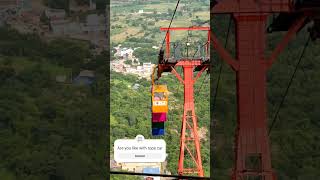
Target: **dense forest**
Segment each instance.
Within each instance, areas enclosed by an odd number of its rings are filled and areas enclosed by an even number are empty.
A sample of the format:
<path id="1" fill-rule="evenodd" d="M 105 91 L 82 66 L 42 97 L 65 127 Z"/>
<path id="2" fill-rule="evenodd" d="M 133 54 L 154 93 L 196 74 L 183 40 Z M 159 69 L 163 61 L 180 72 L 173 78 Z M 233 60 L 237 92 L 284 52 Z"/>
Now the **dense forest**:
<path id="1" fill-rule="evenodd" d="M 61 39 L 48 42 L 41 40 L 37 35 L 29 34 L 22 35 L 10 28 L 0 28 L 0 77 L 1 81 L 0 88 L 0 176 L 0 180 L 81 180 L 100 180 L 106 178 L 105 163 L 106 137 L 106 116 L 105 97 L 106 79 L 104 74 L 106 58 L 104 54 L 93 56 L 90 52 L 89 45 L 84 42 L 70 41 Z M 82 69 L 94 70 L 96 74 L 96 81 L 90 86 L 75 85 L 69 82 L 63 83 L 56 83 L 56 76 L 73 74 L 75 78 Z"/>

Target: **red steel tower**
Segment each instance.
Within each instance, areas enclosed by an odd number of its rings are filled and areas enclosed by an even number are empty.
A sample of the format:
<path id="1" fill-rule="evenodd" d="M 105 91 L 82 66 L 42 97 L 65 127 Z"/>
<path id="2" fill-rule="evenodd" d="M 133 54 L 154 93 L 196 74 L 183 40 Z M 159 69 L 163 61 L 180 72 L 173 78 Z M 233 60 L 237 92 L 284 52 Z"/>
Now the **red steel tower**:
<path id="1" fill-rule="evenodd" d="M 179 175 L 188 174 L 197 174 L 202 177 L 204 176 L 201 157 L 200 145 L 200 141 L 198 133 L 198 129 L 197 120 L 195 112 L 194 99 L 194 85 L 196 81 L 201 75 L 209 66 L 209 56 L 210 34 L 210 28 L 206 27 L 188 27 L 186 28 L 161 28 L 162 31 L 166 31 L 166 48 L 165 52 L 160 53 L 159 59 L 158 70 L 158 78 L 160 77 L 162 72 L 172 72 L 177 78 L 184 86 L 184 108 L 182 122 L 180 142 L 180 152 L 178 168 Z M 205 53 L 204 57 L 180 57 L 178 58 L 171 54 L 170 37 L 170 31 L 180 31 L 178 30 L 191 31 L 199 30 L 204 31 L 208 31 L 208 38 L 206 44 L 202 47 L 204 47 Z M 183 70 L 183 77 L 177 72 L 175 68 L 180 66 Z M 194 71 L 198 71 L 199 71 L 194 78 Z"/>
<path id="2" fill-rule="evenodd" d="M 218 41 L 217 37 L 212 32 L 211 36 L 215 50 L 232 68 L 236 72 L 237 94 L 237 125 L 235 141 L 235 165 L 232 177 L 233 180 L 253 179 L 266 180 L 272 180 L 276 179 L 272 169 L 268 135 L 267 128 L 267 117 L 266 78 L 266 73 L 275 61 L 277 57 L 296 33 L 299 30 L 305 25 L 308 15 L 312 14 L 312 11 L 304 9 L 297 10 L 294 6 L 294 1 L 290 0 L 222 0 L 212 2 L 211 13 L 214 17 L 218 14 L 231 14 L 235 22 L 236 50 L 236 56 L 234 59 Z M 287 33 L 269 57 L 265 52 L 266 46 L 266 35 L 267 23 L 268 17 L 273 13 L 278 13 L 287 18 L 278 18 L 278 27 L 274 26 L 278 31 L 287 31 Z"/>

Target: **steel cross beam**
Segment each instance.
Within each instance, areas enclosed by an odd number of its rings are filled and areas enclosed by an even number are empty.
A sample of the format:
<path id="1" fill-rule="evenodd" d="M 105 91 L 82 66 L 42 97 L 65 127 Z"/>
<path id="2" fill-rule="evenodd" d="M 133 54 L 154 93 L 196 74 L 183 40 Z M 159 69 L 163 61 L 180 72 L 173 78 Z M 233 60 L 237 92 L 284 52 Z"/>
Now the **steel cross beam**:
<path id="1" fill-rule="evenodd" d="M 228 52 L 219 42 L 215 34 L 211 32 L 211 38 L 215 49 L 225 62 L 226 61 L 236 73 L 237 95 L 237 124 L 235 142 L 235 165 L 233 170 L 232 179 L 237 180 L 255 178 L 259 178 L 265 180 L 275 180 L 276 178 L 271 165 L 271 159 L 267 129 L 267 113 L 266 82 L 266 75 L 267 71 L 275 61 L 277 57 L 296 33 L 304 24 L 306 16 L 302 15 L 300 19 L 299 17 L 289 30 L 286 35 L 273 52 L 268 59 L 265 54 L 266 44 L 266 28 L 268 16 L 272 13 L 277 12 L 291 12 L 293 5 L 291 0 L 221 0 L 211 8 L 211 14 L 232 14 L 235 22 L 236 44 L 236 57 L 234 58 Z"/>

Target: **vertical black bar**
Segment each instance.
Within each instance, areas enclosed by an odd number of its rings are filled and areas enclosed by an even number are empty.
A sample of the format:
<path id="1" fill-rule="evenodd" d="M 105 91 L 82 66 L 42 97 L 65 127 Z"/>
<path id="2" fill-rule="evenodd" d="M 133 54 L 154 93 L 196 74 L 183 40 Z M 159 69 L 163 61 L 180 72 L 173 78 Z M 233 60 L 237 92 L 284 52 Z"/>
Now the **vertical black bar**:
<path id="1" fill-rule="evenodd" d="M 213 44 L 211 40 L 210 41 L 210 179 L 214 179 L 214 147 L 214 120 L 214 114 L 213 116 L 214 109 L 213 104 L 214 106 L 214 95 L 215 97 L 214 87 L 215 87 L 213 75 L 214 62 L 213 57 L 214 59 L 213 51 L 214 53 Z M 211 12 L 212 3 L 214 2 L 210 1 L 210 29 L 213 30 L 213 16 Z"/>
<path id="2" fill-rule="evenodd" d="M 106 12 L 106 36 L 107 42 L 106 46 L 107 48 L 106 52 L 107 57 L 106 70 L 106 79 L 107 83 L 106 88 L 106 121 L 107 135 L 106 142 L 107 140 L 106 149 L 106 167 L 105 167 L 107 174 L 107 179 L 110 179 L 110 59 L 111 61 L 110 54 L 110 0 L 105 0 L 106 2 Z"/>

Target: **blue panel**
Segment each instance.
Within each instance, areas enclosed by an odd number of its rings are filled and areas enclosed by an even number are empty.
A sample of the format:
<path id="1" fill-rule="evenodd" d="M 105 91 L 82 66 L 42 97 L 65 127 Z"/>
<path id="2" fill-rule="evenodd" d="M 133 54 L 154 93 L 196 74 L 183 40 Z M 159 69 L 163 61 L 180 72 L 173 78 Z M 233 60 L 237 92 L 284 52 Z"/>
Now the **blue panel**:
<path id="1" fill-rule="evenodd" d="M 164 128 L 152 128 L 152 135 L 155 136 L 164 135 L 165 131 L 164 132 Z"/>
<path id="2" fill-rule="evenodd" d="M 159 122 L 155 123 L 151 123 L 152 125 L 152 135 L 155 136 L 164 135 L 165 132 L 164 127 L 165 129 L 164 124 L 166 123 L 162 122 Z"/>

